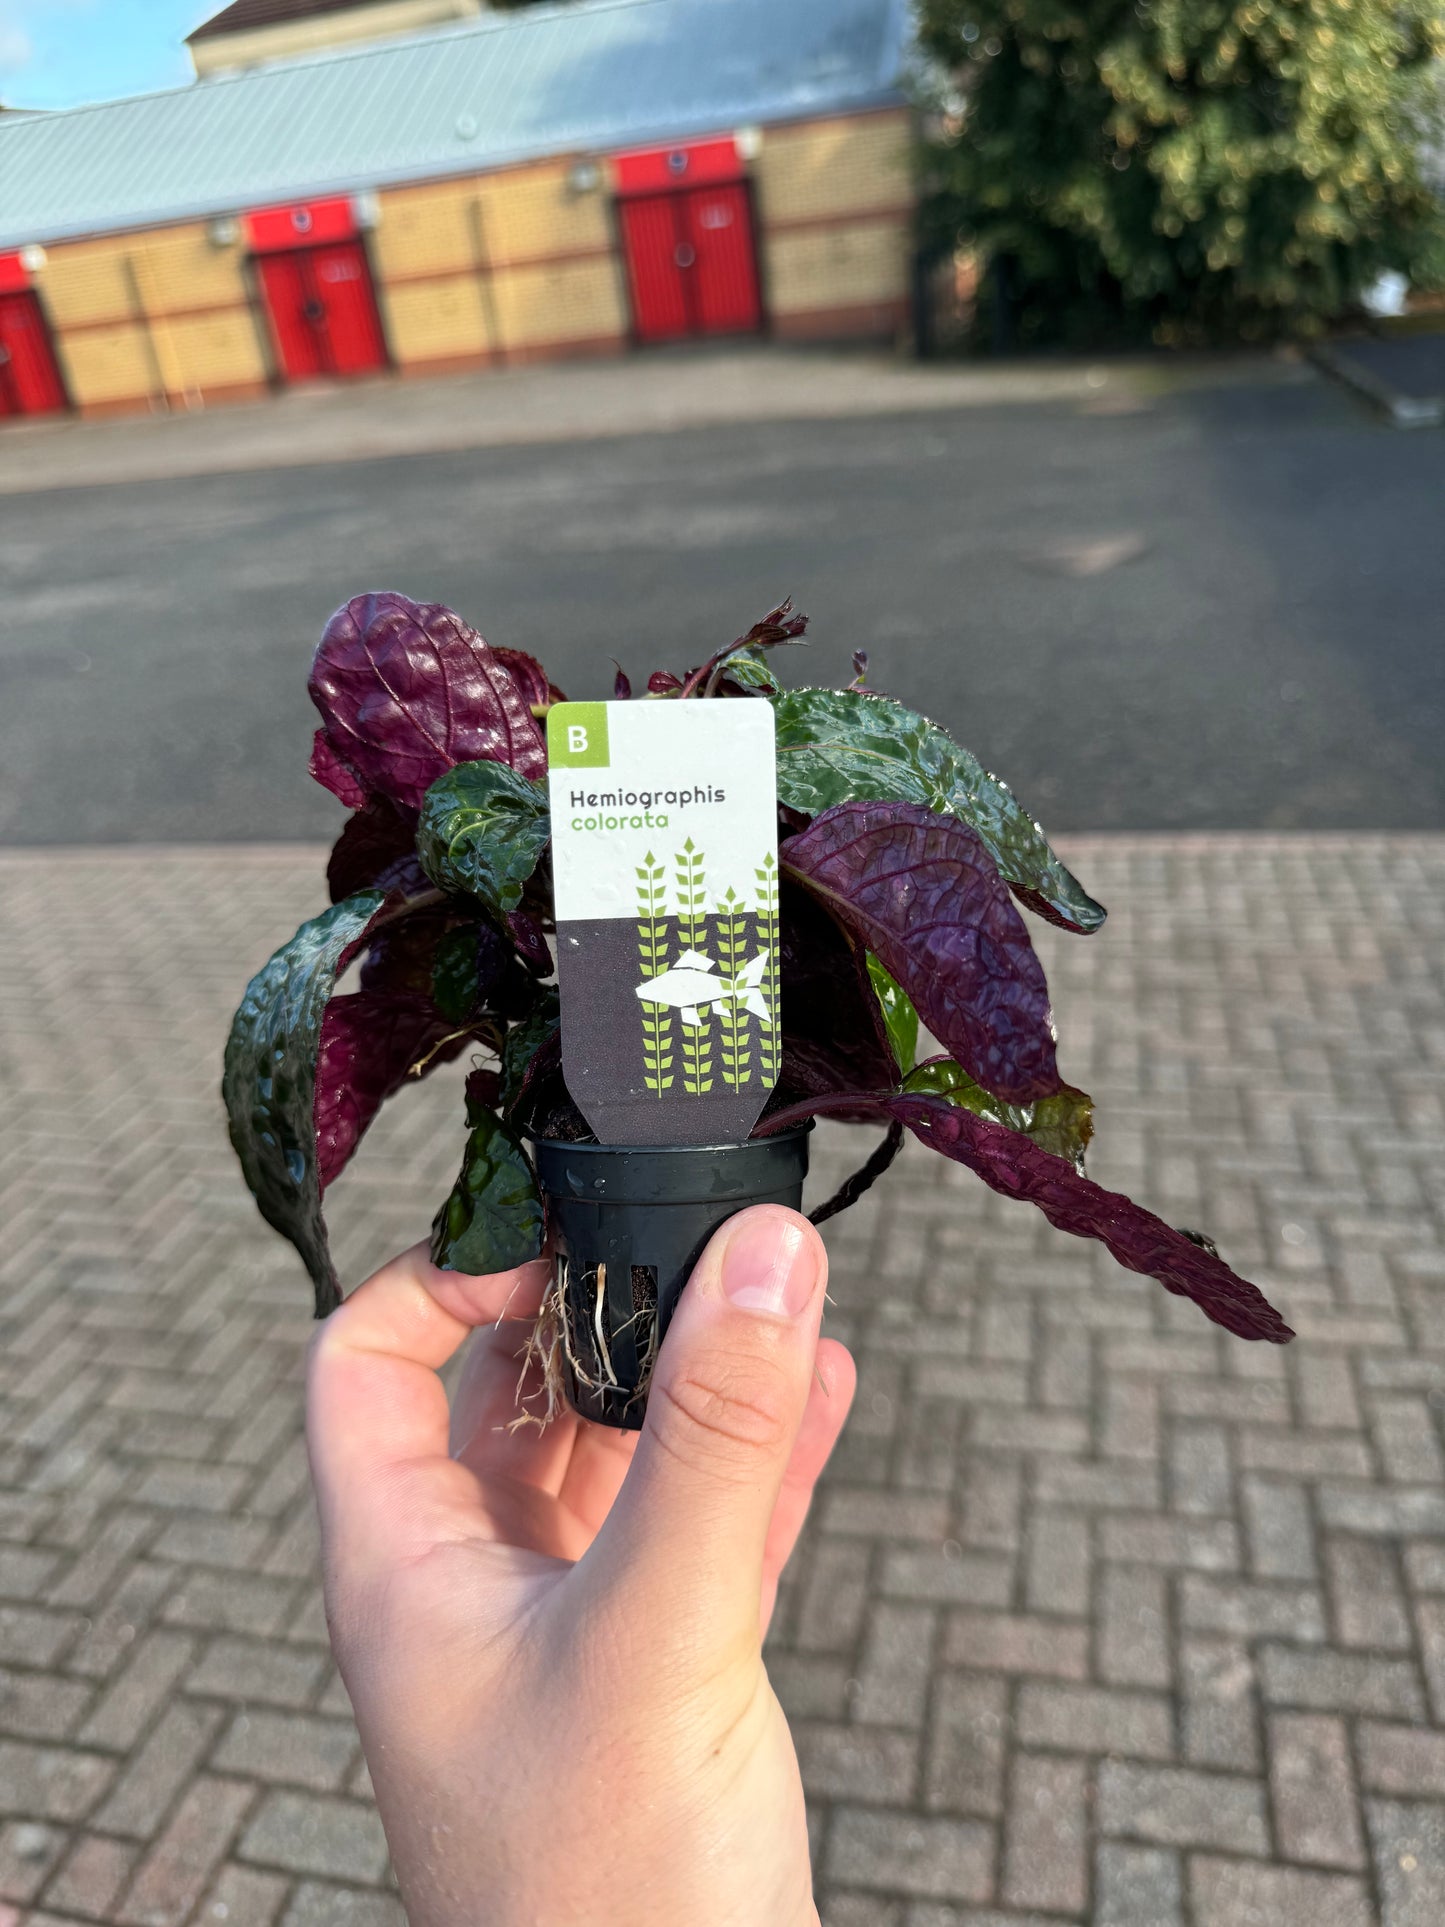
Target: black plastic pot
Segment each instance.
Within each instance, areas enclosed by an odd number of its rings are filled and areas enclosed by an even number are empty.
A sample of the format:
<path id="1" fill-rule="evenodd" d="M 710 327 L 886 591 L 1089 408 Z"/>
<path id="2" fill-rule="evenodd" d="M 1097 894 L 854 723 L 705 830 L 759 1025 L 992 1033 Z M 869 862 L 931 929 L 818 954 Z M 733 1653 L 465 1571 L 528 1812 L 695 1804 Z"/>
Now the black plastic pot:
<path id="1" fill-rule="evenodd" d="M 736 1212 L 759 1202 L 800 1208 L 811 1123 L 773 1137 L 720 1146 L 633 1147 L 535 1140 L 537 1174 L 547 1202 L 557 1290 L 565 1322 L 563 1370 L 568 1401 L 586 1419 L 624 1429 L 641 1428 L 651 1367 L 685 1281 L 712 1232 Z"/>

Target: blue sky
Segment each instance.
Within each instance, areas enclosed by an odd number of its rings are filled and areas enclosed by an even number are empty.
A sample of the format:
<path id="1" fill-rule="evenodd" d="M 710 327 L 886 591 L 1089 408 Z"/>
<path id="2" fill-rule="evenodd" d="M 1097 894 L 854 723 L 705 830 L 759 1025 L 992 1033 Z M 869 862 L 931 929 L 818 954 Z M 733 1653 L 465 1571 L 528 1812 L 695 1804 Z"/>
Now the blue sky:
<path id="1" fill-rule="evenodd" d="M 226 3 L 221 0 L 69 0 L 0 0 L 0 101 L 16 107 L 59 107 L 184 84 L 192 75 L 183 36 Z"/>

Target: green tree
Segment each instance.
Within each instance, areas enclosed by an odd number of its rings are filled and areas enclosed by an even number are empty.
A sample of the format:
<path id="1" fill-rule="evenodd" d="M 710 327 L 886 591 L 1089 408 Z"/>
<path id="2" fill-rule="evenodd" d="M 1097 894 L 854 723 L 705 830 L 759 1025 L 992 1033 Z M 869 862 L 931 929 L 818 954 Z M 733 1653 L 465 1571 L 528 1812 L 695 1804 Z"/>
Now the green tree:
<path id="1" fill-rule="evenodd" d="M 1385 268 L 1424 278 L 1439 272 L 1442 208 L 1418 158 L 1440 98 L 1438 56 L 1445 52 L 1445 0 L 918 0 L 921 39 L 941 97 L 926 164 L 925 237 L 943 249 L 972 244 L 983 263 L 985 300 L 1003 293 L 1020 341 L 1148 340 L 1177 343 L 1309 333 L 1340 312 Z"/>

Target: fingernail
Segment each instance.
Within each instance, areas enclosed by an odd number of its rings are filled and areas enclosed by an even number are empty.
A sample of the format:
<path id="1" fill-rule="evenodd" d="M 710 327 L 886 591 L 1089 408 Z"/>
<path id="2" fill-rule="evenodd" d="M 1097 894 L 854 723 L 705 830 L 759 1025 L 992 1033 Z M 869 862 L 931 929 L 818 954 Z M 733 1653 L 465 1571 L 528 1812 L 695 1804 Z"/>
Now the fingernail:
<path id="1" fill-rule="evenodd" d="M 811 1302 L 818 1268 L 813 1243 L 799 1225 L 771 1214 L 751 1219 L 739 1227 L 724 1248 L 721 1274 L 724 1293 L 739 1308 L 791 1317 L 800 1314 Z"/>

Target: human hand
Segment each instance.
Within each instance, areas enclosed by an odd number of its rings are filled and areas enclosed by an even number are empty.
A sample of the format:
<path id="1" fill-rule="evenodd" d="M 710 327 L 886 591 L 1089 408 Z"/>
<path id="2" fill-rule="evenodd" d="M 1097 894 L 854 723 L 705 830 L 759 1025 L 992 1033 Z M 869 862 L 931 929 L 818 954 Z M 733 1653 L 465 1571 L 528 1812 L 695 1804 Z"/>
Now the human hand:
<path id="1" fill-rule="evenodd" d="M 419 1247 L 376 1273 L 319 1330 L 309 1359 L 308 1440 L 321 1515 L 328 1624 L 358 1723 L 412 1927 L 815 1927 L 802 1786 L 790 1734 L 763 1667 L 760 1648 L 783 1568 L 854 1394 L 854 1364 L 841 1344 L 818 1337 L 828 1265 L 819 1234 L 798 1214 L 768 1205 L 740 1213 L 714 1235 L 683 1294 L 656 1364 L 643 1432 L 623 1434 L 564 1415 L 545 1428 L 511 1430 L 525 1337 L 547 1281 L 543 1261 L 491 1278 L 436 1270 Z M 479 1325 L 451 1413 L 437 1369 Z"/>

